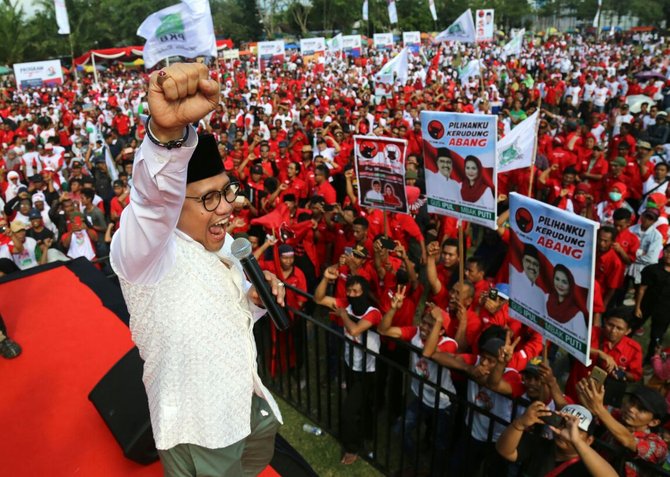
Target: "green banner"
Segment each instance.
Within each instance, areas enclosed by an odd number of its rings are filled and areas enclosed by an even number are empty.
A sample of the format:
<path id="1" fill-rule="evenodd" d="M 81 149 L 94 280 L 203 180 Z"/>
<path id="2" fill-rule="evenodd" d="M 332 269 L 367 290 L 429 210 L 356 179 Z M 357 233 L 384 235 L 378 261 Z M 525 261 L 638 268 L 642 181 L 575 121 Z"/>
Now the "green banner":
<path id="1" fill-rule="evenodd" d="M 491 221 L 495 220 L 494 214 L 490 211 L 473 207 L 457 204 L 429 197 L 427 200 L 428 205 L 440 208 L 446 210 L 463 214 L 469 216 Z"/>
<path id="2" fill-rule="evenodd" d="M 537 315 L 532 311 L 526 308 L 518 302 L 510 299 L 509 304 L 510 308 L 529 321 L 537 325 L 541 329 L 545 331 L 544 335 L 550 335 L 560 341 L 560 343 L 555 343 L 560 346 L 561 342 L 566 348 L 576 350 L 582 354 L 586 353 L 587 344 L 556 326 L 549 321 Z"/>

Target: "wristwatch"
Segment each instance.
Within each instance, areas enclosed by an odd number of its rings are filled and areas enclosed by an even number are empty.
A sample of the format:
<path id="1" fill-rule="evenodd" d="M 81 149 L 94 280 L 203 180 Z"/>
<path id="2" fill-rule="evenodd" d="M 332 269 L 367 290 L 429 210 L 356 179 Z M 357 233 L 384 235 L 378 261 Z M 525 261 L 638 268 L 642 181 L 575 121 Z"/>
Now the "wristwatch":
<path id="1" fill-rule="evenodd" d="M 152 132 L 150 126 L 151 115 L 148 115 L 146 122 L 146 135 L 152 143 L 158 146 L 163 147 L 169 150 L 179 148 L 188 140 L 190 129 L 187 125 L 186 129 L 185 133 L 182 138 L 166 142 L 162 142 L 157 139 Z"/>

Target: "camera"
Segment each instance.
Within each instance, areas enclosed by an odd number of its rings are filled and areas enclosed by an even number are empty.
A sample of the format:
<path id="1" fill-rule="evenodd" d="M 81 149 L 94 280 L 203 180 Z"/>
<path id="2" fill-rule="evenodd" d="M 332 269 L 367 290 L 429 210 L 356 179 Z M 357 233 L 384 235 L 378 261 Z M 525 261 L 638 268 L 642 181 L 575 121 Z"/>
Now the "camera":
<path id="1" fill-rule="evenodd" d="M 498 298 L 498 293 L 499 295 L 498 289 L 494 288 L 491 288 L 488 293 L 488 297 L 493 300 L 497 300 Z"/>

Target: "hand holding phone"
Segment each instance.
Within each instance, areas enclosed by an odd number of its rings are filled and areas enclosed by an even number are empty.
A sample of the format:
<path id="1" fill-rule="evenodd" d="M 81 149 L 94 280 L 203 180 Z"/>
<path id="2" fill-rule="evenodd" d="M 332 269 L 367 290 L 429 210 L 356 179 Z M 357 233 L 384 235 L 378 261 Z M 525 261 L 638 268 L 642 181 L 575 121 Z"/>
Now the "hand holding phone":
<path id="1" fill-rule="evenodd" d="M 540 416 L 540 419 L 546 424 L 554 427 L 559 429 L 564 426 L 565 421 L 564 417 L 559 414 L 553 411 L 550 415 L 544 416 Z"/>
<path id="2" fill-rule="evenodd" d="M 590 377 L 590 378 L 600 386 L 604 385 L 608 374 L 606 371 L 601 368 L 597 366 L 594 366 L 591 372 Z"/>

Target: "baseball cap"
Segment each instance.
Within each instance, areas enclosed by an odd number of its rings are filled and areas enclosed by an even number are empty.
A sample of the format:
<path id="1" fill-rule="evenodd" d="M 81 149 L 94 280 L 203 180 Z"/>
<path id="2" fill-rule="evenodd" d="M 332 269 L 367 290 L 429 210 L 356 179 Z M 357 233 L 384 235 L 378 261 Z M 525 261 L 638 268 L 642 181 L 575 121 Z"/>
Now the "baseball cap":
<path id="1" fill-rule="evenodd" d="M 493 338 L 489 339 L 481 346 L 480 351 L 484 352 L 490 355 L 498 357 L 499 349 L 506 343 L 502 339 L 495 337 L 491 337 Z"/>
<path id="2" fill-rule="evenodd" d="M 660 212 L 659 209 L 655 208 L 647 208 L 643 213 L 642 215 L 647 217 L 648 218 L 653 220 L 657 220 L 660 216 Z"/>
<path id="3" fill-rule="evenodd" d="M 279 143 L 279 147 L 281 148 L 285 148 L 288 147 L 288 143 L 285 141 L 280 141 Z"/>
<path id="4" fill-rule="evenodd" d="M 37 219 L 41 219 L 42 217 L 41 212 L 40 214 L 39 210 L 33 208 L 33 209 L 30 210 L 28 217 L 30 220 Z"/>
<path id="5" fill-rule="evenodd" d="M 534 358 L 528 361 L 526 367 L 520 372 L 523 374 L 527 374 L 533 376 L 540 376 L 541 374 L 539 365 L 541 364 L 542 360 L 538 358 Z"/>
<path id="6" fill-rule="evenodd" d="M 588 409 L 583 406 L 575 404 L 569 404 L 561 409 L 561 412 L 575 416 L 579 418 L 579 429 L 588 432 L 591 424 L 593 420 L 593 415 Z"/>
<path id="7" fill-rule="evenodd" d="M 263 167 L 260 165 L 253 165 L 251 169 L 251 174 L 262 174 L 263 172 Z"/>
<path id="8" fill-rule="evenodd" d="M 368 256 L 368 252 L 366 248 L 361 245 L 357 245 L 353 248 L 352 253 L 353 255 L 359 258 L 367 258 Z"/>
<path id="9" fill-rule="evenodd" d="M 498 283 L 495 287 L 498 291 L 498 296 L 503 299 L 505 300 L 509 300 L 509 296 L 510 292 L 509 284 L 505 283 Z"/>
<path id="10" fill-rule="evenodd" d="M 623 167 L 627 166 L 627 162 L 625 158 L 621 156 L 617 156 L 612 162 L 613 165 L 617 165 Z"/>
<path id="11" fill-rule="evenodd" d="M 645 409 L 653 414 L 657 418 L 661 419 L 665 417 L 667 410 L 665 399 L 659 392 L 641 384 L 626 393 L 637 398 L 640 403 Z"/>
<path id="12" fill-rule="evenodd" d="M 33 205 L 37 203 L 38 202 L 46 202 L 46 199 L 44 193 L 40 192 L 35 192 L 37 193 L 34 193 L 31 199 L 32 199 L 32 203 Z"/>
<path id="13" fill-rule="evenodd" d="M 12 233 L 16 233 L 26 229 L 27 227 L 25 223 L 19 220 L 15 220 L 11 222 L 10 228 Z"/>
<path id="14" fill-rule="evenodd" d="M 294 251 L 293 247 L 287 244 L 281 244 L 278 249 L 278 252 L 280 256 L 284 255 L 289 256 L 294 255 Z"/>
<path id="15" fill-rule="evenodd" d="M 637 142 L 637 146 L 638 148 L 651 149 L 651 145 L 649 142 L 640 140 Z"/>

